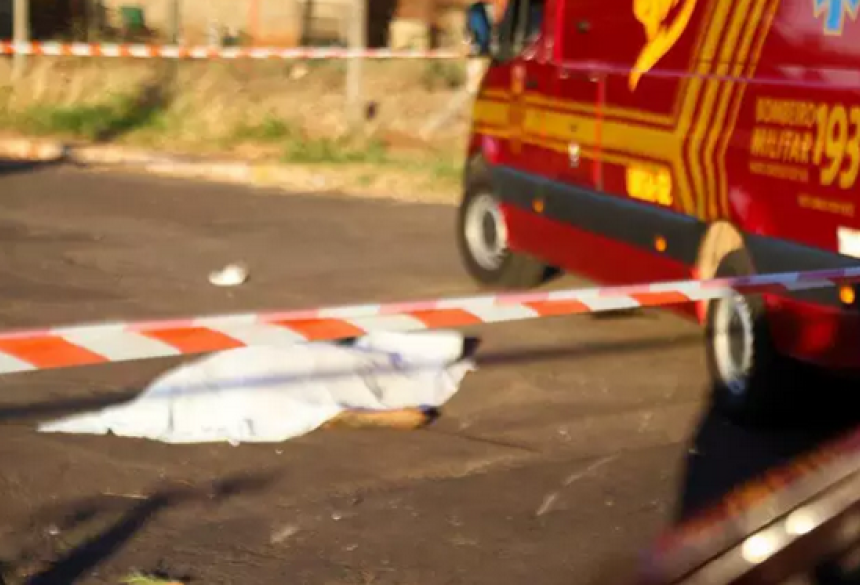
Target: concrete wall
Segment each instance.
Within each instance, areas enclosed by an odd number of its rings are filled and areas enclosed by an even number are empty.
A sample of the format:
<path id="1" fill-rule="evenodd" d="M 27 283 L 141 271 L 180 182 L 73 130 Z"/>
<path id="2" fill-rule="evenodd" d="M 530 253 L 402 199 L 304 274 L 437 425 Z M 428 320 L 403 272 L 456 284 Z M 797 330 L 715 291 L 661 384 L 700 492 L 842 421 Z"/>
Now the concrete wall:
<path id="1" fill-rule="evenodd" d="M 187 44 L 203 44 L 207 43 L 210 23 L 216 23 L 221 27 L 229 27 L 254 38 L 257 45 L 294 46 L 304 42 L 312 44 L 344 44 L 351 15 L 352 0 L 180 0 L 182 41 Z M 469 0 L 369 0 L 369 39 L 371 46 L 413 47 L 419 48 L 434 44 L 451 45 L 458 41 L 463 26 L 462 9 Z M 84 0 L 31 0 L 35 33 L 42 38 L 52 38 L 59 35 L 68 37 L 74 15 L 83 12 Z M 118 28 L 121 23 L 119 12 L 121 7 L 131 5 L 143 7 L 148 27 L 156 33 L 155 42 L 166 40 L 171 30 L 174 0 L 100 0 L 104 7 L 108 24 Z M 11 8 L 13 0 L 0 0 L 0 39 L 11 36 Z M 308 38 L 303 38 L 303 31 L 311 31 Z"/>
<path id="2" fill-rule="evenodd" d="M 206 42 L 210 22 L 217 22 L 220 26 L 233 27 L 244 33 L 258 35 L 257 43 L 287 46 L 296 44 L 299 38 L 301 21 L 298 0 L 257 0 L 258 12 L 253 11 L 254 0 L 181 0 L 181 20 L 183 41 L 188 44 L 202 44 Z M 144 9 L 148 26 L 165 34 L 169 33 L 174 0 L 103 0 L 106 7 L 112 15 L 113 24 L 118 24 L 118 11 L 122 5 L 139 5 Z"/>

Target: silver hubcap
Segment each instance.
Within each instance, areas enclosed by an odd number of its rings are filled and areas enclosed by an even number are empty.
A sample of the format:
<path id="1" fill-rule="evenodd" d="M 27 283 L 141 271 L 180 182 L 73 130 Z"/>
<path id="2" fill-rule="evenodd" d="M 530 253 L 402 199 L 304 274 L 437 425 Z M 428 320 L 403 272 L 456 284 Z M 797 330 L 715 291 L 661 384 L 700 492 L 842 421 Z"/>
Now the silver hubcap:
<path id="1" fill-rule="evenodd" d="M 717 302 L 714 325 L 714 347 L 716 364 L 723 382 L 732 394 L 741 395 L 748 391 L 749 377 L 753 361 L 753 349 L 754 327 L 751 309 L 746 299 L 740 295 L 734 294 Z"/>
<path id="2" fill-rule="evenodd" d="M 507 232 L 502 213 L 497 201 L 491 194 L 480 194 L 472 200 L 466 213 L 465 222 L 465 238 L 471 255 L 479 266 L 486 270 L 492 271 L 500 268 L 507 252 Z"/>

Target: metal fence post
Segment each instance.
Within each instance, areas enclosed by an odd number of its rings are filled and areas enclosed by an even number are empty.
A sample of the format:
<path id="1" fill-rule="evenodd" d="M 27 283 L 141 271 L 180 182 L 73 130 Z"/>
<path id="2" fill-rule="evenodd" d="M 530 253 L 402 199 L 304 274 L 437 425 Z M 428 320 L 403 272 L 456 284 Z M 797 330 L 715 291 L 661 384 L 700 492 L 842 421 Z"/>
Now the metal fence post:
<path id="1" fill-rule="evenodd" d="M 22 45 L 30 41 L 30 11 L 29 0 L 15 0 L 13 7 L 13 31 L 14 43 L 20 47 Z M 26 57 L 19 48 L 15 53 L 13 60 L 13 68 L 12 77 L 13 81 L 17 81 L 24 74 L 26 65 Z"/>
<path id="2" fill-rule="evenodd" d="M 175 45 L 179 45 L 181 34 L 182 10 L 182 0 L 172 0 L 170 23 L 170 42 Z"/>
<path id="3" fill-rule="evenodd" d="M 354 56 L 348 59 L 346 81 L 346 105 L 348 122 L 354 127 L 359 127 L 364 120 L 363 95 L 363 56 Z M 353 0 L 353 16 L 350 23 L 348 44 L 350 49 L 357 52 L 367 49 L 367 0 Z"/>

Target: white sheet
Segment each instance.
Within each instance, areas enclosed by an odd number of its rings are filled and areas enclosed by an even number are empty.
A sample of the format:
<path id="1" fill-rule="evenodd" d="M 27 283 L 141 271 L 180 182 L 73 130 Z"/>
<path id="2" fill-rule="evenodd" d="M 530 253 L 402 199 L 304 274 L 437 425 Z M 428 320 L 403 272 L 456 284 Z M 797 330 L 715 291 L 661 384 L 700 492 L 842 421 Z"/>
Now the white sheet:
<path id="1" fill-rule="evenodd" d="M 311 432 L 346 409 L 386 410 L 413 407 L 439 408 L 456 393 L 462 380 L 475 367 L 472 359 L 463 357 L 465 339 L 457 332 L 397 333 L 371 333 L 350 345 L 318 343 L 271 347 L 248 347 L 213 354 L 173 369 L 160 376 L 133 401 L 96 412 L 73 416 L 39 425 L 39 431 L 50 433 L 103 434 L 143 438 L 169 443 L 229 442 L 234 445 L 246 442 L 280 442 Z"/>

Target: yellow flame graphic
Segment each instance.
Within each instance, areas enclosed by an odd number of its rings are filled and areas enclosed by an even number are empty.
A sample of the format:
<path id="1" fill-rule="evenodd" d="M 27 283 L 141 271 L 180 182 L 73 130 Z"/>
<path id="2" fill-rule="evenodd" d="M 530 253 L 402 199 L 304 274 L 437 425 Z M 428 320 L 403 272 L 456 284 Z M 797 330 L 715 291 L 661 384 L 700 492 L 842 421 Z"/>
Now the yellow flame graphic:
<path id="1" fill-rule="evenodd" d="M 688 26 L 696 6 L 697 0 L 633 0 L 633 9 L 636 19 L 644 26 L 647 42 L 638 57 L 629 78 L 629 86 L 631 90 L 635 90 L 642 75 L 652 69 L 657 62 L 664 57 L 675 44 Z M 669 14 L 681 4 L 681 7 L 670 24 L 666 22 Z"/>

